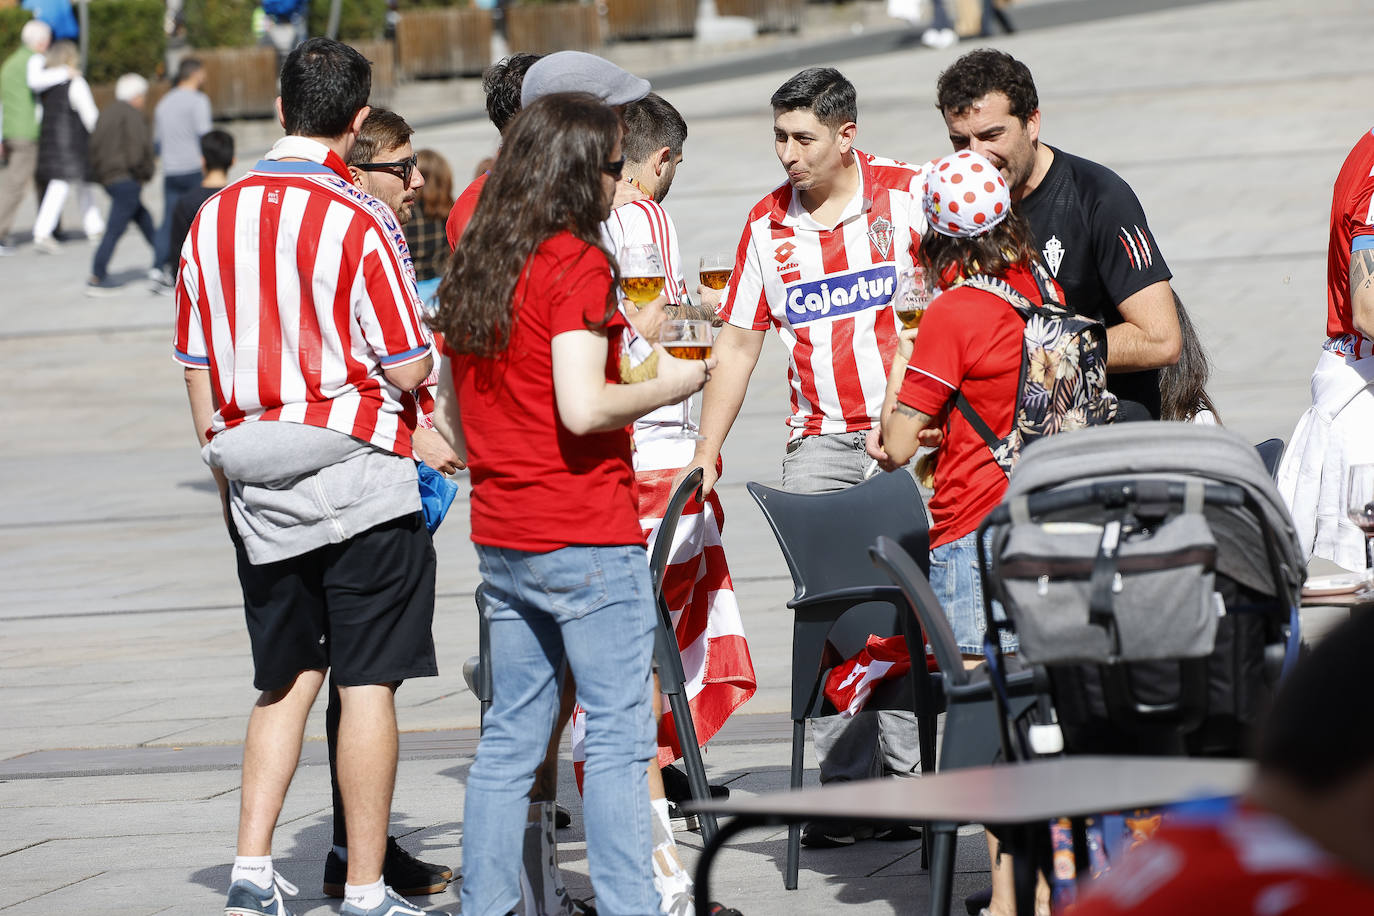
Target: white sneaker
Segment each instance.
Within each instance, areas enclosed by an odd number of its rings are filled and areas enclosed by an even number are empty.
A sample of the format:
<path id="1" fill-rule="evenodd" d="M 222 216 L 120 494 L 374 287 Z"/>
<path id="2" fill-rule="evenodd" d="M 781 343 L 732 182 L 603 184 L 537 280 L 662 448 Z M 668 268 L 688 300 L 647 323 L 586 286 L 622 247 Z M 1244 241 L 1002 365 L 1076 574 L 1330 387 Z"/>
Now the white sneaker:
<path id="1" fill-rule="evenodd" d="M 46 254 L 57 254 L 61 252 L 62 248 L 60 244 L 51 236 L 47 236 L 34 239 L 33 244 L 35 251 Z"/>
<path id="2" fill-rule="evenodd" d="M 922 34 L 920 39 L 921 43 L 927 47 L 938 50 L 949 48 L 958 42 L 958 35 L 954 30 L 949 28 L 941 29 L 929 28 Z"/>

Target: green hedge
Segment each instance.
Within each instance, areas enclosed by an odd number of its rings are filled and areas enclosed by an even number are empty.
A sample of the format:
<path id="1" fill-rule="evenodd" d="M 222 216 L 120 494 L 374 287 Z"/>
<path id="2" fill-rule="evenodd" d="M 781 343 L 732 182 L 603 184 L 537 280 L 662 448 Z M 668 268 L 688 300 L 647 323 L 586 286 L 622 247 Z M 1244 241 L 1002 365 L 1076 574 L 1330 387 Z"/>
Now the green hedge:
<path id="1" fill-rule="evenodd" d="M 255 44 L 257 39 L 253 31 L 254 10 L 259 6 L 257 0 L 185 0 L 183 11 L 187 39 L 192 48 L 237 47 L 247 47 Z"/>
<path id="2" fill-rule="evenodd" d="M 16 7 L 0 9 L 0 61 L 4 60 L 20 46 L 20 33 L 23 26 L 32 16 L 30 11 Z"/>
<path id="3" fill-rule="evenodd" d="M 164 71 L 165 35 L 163 28 L 165 6 L 162 0 L 95 0 L 89 4 L 89 55 L 86 76 L 91 84 L 112 83 L 122 74 L 132 72 L 152 79 Z"/>
<path id="4" fill-rule="evenodd" d="M 387 7 L 386 0 L 342 0 L 338 39 L 345 42 L 381 39 L 385 32 Z M 332 0 L 313 0 L 310 4 L 308 29 L 311 36 L 322 36 L 326 34 Z"/>

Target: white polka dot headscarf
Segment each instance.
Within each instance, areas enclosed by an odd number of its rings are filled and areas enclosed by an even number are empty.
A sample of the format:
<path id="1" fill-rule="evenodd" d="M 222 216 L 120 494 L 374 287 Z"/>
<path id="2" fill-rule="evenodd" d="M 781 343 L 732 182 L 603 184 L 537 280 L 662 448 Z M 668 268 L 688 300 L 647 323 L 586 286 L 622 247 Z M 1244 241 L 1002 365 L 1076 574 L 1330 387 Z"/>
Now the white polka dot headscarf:
<path id="1" fill-rule="evenodd" d="M 931 228 L 946 236 L 969 238 L 983 234 L 1006 218 L 1011 206 L 1009 190 L 999 171 L 983 156 L 970 150 L 964 150 L 939 159 L 934 163 L 926 180 L 923 202 L 924 213 Z"/>

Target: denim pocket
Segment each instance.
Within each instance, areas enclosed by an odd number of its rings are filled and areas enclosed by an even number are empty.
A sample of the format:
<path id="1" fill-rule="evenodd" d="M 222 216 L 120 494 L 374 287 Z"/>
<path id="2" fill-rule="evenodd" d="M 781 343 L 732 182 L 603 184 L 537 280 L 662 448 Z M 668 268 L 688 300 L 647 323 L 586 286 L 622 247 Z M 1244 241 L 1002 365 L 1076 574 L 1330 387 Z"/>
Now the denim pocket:
<path id="1" fill-rule="evenodd" d="M 523 563 L 533 583 L 545 595 L 550 613 L 564 617 L 578 618 L 605 604 L 609 595 L 608 583 L 603 569 L 599 547 L 573 546 L 544 553 L 524 555 Z"/>

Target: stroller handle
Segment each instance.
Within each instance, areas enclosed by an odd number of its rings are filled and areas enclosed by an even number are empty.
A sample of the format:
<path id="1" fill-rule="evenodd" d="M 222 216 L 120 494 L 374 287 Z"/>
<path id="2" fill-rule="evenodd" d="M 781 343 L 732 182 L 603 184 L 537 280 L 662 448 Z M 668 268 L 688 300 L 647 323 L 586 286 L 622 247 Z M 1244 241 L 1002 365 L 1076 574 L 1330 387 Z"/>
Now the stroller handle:
<path id="1" fill-rule="evenodd" d="M 1183 482 L 1128 479 L 1116 481 L 1101 481 L 1032 494 L 1027 497 L 1027 505 L 1032 518 L 1086 506 L 1114 508 L 1137 504 L 1181 503 L 1185 500 L 1187 485 Z M 1243 489 L 1234 485 L 1206 483 L 1204 487 L 1204 503 L 1215 506 L 1242 507 L 1246 504 L 1246 495 Z M 981 528 L 1009 524 L 1013 518 L 1010 503 L 1004 502 L 993 509 L 986 517 Z"/>

